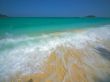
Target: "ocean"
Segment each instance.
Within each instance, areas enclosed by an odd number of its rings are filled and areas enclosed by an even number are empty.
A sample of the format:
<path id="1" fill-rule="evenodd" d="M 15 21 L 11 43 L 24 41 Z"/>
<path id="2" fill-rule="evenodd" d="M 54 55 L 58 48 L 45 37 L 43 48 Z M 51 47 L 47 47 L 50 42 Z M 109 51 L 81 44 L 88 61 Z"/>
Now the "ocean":
<path id="1" fill-rule="evenodd" d="M 11 18 L 0 18 L 0 82 L 110 82 L 110 28 L 110 18 L 88 18 L 84 17 L 80 18 L 76 17 L 70 17 L 66 18 L 62 17 L 27 17 L 13 18 L 9 17 Z"/>
<path id="2" fill-rule="evenodd" d="M 29 18 L 23 17 L 25 18 L 20 17 L 22 18 L 4 18 L 2 19 L 1 17 L 0 22 L 0 36 L 3 37 L 8 35 L 12 36 L 10 35 L 15 36 L 13 35 L 17 36 L 18 34 L 18 36 L 22 35 L 20 36 L 25 35 L 34 35 L 34 33 L 36 37 L 37 34 L 42 34 L 52 32 L 50 33 L 54 32 L 67 31 L 77 29 L 89 28 L 94 27 L 99 27 L 103 25 L 106 25 L 110 23 L 110 18 L 61 18 L 63 17 L 59 18 L 43 18 L 41 17 L 37 18 L 31 17 L 33 18 Z"/>

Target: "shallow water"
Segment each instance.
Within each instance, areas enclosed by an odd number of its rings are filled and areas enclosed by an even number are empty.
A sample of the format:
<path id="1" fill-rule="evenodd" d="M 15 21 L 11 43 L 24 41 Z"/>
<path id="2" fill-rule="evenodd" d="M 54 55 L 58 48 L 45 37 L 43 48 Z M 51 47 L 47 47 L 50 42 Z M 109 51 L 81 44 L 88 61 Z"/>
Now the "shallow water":
<path id="1" fill-rule="evenodd" d="M 110 77 L 110 25 L 108 25 L 108 21 L 105 22 L 103 19 L 104 25 L 100 25 L 103 23 L 98 24 L 98 28 L 97 26 L 96 28 L 97 24 L 92 29 L 92 26 L 87 28 L 77 29 L 75 32 L 74 29 L 71 31 L 68 30 L 72 30 L 69 27 L 67 32 L 66 30 L 58 31 L 54 30 L 54 34 L 51 30 L 49 33 L 43 32 L 46 34 L 42 34 L 43 31 L 39 34 L 34 33 L 34 35 L 30 35 L 31 32 L 36 32 L 31 30 L 30 31 L 30 34 L 29 31 L 30 27 L 28 30 L 27 28 L 28 32 L 26 30 L 25 32 L 26 28 L 23 28 L 24 30 L 21 30 L 21 28 L 16 28 L 20 30 L 13 29 L 13 32 L 10 28 L 10 31 L 6 29 L 7 30 L 3 29 L 1 31 L 0 48 L 0 82 L 19 82 L 17 81 L 24 82 L 74 82 L 103 82 L 107 81 L 109 82 L 110 80 L 108 77 Z M 66 19 L 62 19 L 62 21 L 67 21 Z M 2 24 L 6 25 L 7 21 Z M 8 32 L 10 33 L 6 35 L 7 31 Z M 91 20 L 93 21 L 94 19 L 89 19 Z M 56 21 L 61 21 L 61 19 L 59 20 Z M 4 18 L 4 20 L 2 22 L 6 20 Z M 71 23 L 70 21 L 67 23 Z M 107 24 L 106 26 L 105 24 L 106 22 Z M 90 20 L 88 19 L 86 19 L 86 20 Z M 11 24 L 10 21 L 9 24 Z M 76 30 L 76 29 L 74 26 L 75 30 Z M 23 21 L 18 21 L 21 22 Z"/>

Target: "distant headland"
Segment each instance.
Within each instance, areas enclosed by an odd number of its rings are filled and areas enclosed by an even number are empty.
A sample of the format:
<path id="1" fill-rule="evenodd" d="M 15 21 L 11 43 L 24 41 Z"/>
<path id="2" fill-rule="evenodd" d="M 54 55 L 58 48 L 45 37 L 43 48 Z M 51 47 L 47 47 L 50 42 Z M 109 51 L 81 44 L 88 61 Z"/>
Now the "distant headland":
<path id="1" fill-rule="evenodd" d="M 6 15 L 0 14 L 0 18 L 9 17 Z"/>
<path id="2" fill-rule="evenodd" d="M 94 15 L 88 15 L 83 17 L 92 18 L 96 18 L 96 16 Z M 0 14 L 0 18 L 5 18 L 9 17 L 9 16 L 2 14 Z M 83 18 L 81 17 L 74 17 L 77 18 Z M 51 17 L 50 16 L 50 18 L 51 18 Z M 52 16 L 52 18 L 53 18 L 53 17 Z M 56 17 L 55 16 L 55 18 L 56 18 Z"/>
<path id="3" fill-rule="evenodd" d="M 97 17 L 93 15 L 89 15 L 84 17 L 92 18 L 96 18 Z"/>

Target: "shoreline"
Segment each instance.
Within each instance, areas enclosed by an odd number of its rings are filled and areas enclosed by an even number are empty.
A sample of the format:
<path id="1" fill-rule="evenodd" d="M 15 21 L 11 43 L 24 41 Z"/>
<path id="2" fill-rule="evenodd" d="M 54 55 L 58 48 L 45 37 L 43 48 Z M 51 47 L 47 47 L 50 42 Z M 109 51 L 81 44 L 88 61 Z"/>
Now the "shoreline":
<path id="1" fill-rule="evenodd" d="M 57 40 L 53 38 L 51 42 L 50 40 L 50 44 L 53 46 L 55 45 L 55 41 L 57 41 L 61 40 L 61 43 L 64 39 L 64 41 L 67 41 L 67 43 L 64 42 L 63 44 L 57 46 L 54 50 L 49 53 L 48 57 L 45 57 L 46 59 L 43 63 L 42 67 L 41 72 L 38 73 L 33 71 L 34 69 L 34 65 L 36 61 L 32 61 L 31 59 L 39 56 L 38 55 L 38 54 L 42 55 L 41 57 L 47 54 L 47 52 L 44 52 L 43 55 L 42 54 L 41 52 L 43 52 L 42 50 L 36 54 L 37 50 L 29 52 L 30 53 L 25 52 L 27 53 L 23 56 L 24 57 L 30 56 L 29 57 L 30 60 L 26 59 L 26 63 L 25 62 L 25 61 L 20 64 L 25 64 L 29 67 L 31 73 L 31 70 L 33 74 L 30 73 L 25 75 L 21 75 L 23 74 L 19 69 L 15 74 L 11 76 L 11 74 L 9 77 L 10 81 L 14 82 L 16 82 L 16 80 L 19 80 L 19 82 L 40 82 L 62 82 L 63 79 L 68 80 L 63 82 L 67 82 L 75 81 L 84 82 L 95 82 L 96 78 L 99 78 L 99 76 L 100 75 L 103 75 L 102 70 L 105 74 L 109 73 L 110 70 L 108 69 L 110 64 L 110 63 L 108 60 L 109 58 L 100 56 L 104 54 L 104 52 L 109 53 L 108 49 L 107 51 L 103 46 L 110 48 L 109 41 L 110 40 L 109 38 L 109 30 L 107 29 L 102 29 L 100 30 L 98 29 L 94 31 L 87 30 L 87 35 L 84 34 L 84 38 L 83 36 L 79 37 L 79 36 L 74 39 L 74 35 L 72 37 L 68 37 L 71 35 L 69 35 L 63 39 L 61 39 L 60 40 L 60 36 L 58 40 Z M 75 33 L 76 34 L 85 32 L 85 30 L 72 30 L 71 33 Z M 47 34 L 48 35 L 52 35 L 52 34 L 56 37 L 63 34 L 60 32 L 57 33 Z M 84 76 L 86 75 L 91 77 L 95 77 L 90 79 L 92 79 L 92 81 L 90 81 L 86 78 Z M 40 48 L 46 48 L 51 46 L 46 43 L 47 44 L 46 46 L 43 44 L 44 45 Z M 76 48 L 77 46 L 79 47 L 83 46 L 86 45 L 86 47 L 80 48 Z M 94 70 L 93 75 L 92 74 L 88 74 L 93 70 Z M 96 38 L 99 41 L 92 40 L 96 37 Z M 31 48 L 29 47 L 30 51 L 34 46 L 31 46 Z M 72 65 L 72 67 L 68 68 L 68 65 Z M 106 68 L 100 68 L 100 66 L 104 66 Z M 108 38 L 109 39 L 108 41 L 106 41 L 106 38 Z M 18 54 L 20 53 L 15 53 L 11 55 Z M 97 36 L 97 37 L 95 36 L 94 35 L 95 32 Z M 70 73 L 69 75 L 69 71 L 73 74 L 71 75 Z M 97 71 L 100 73 L 98 76 Z M 105 78 L 106 76 L 105 77 L 101 76 L 101 78 Z M 88 71 L 87 71 L 83 69 L 88 69 Z M 25 72 L 28 70 L 24 70 L 24 74 Z M 98 53 L 99 52 L 101 53 L 101 55 Z M 90 62 L 93 61 L 93 64 Z M 98 32 L 100 33 L 97 34 L 97 31 Z M 102 34 L 103 32 L 106 34 Z M 14 59 L 12 62 L 15 61 Z M 65 32 L 62 33 L 66 34 L 65 33 Z M 100 35 L 101 32 L 102 35 Z M 97 38 L 98 36 L 100 38 Z M 81 40 L 85 39 L 84 40 L 84 41 Z M 101 51 L 102 49 L 103 51 L 103 52 Z M 16 63 L 21 63 L 19 62 L 18 62 Z M 17 64 L 15 63 L 14 63 L 12 64 Z M 75 65 L 73 64 L 74 62 L 75 64 Z M 90 68 L 88 67 L 89 65 L 90 67 Z M 96 52 L 97 50 L 98 52 Z M 22 58 L 22 54 L 21 57 Z M 34 58 L 33 60 L 35 60 Z M 9 61 L 8 59 L 7 61 Z M 6 71 L 5 69 L 4 71 Z M 80 74 L 79 72 L 80 70 Z M 45 42 L 45 39 L 44 40 Z M 92 61 L 89 61 L 90 60 Z M 85 68 L 86 67 L 88 68 Z M 92 68 L 94 69 L 91 69 Z M 69 77 L 66 77 L 67 76 Z M 64 78 L 65 77 L 67 78 Z M 75 78 L 72 78 L 73 77 Z M 57 79 L 54 79 L 55 78 Z M 12 80 L 13 78 L 13 81 Z M 57 81 L 54 81 L 55 80 Z"/>

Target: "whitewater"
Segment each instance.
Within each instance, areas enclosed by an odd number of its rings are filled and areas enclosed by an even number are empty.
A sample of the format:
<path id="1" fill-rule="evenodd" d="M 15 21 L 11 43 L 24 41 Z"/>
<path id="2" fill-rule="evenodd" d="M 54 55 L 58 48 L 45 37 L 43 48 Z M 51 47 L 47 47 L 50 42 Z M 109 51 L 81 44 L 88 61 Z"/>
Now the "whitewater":
<path id="1" fill-rule="evenodd" d="M 0 82 L 29 82 L 30 80 L 34 82 L 110 82 L 110 31 L 110 25 L 105 25 L 98 28 L 93 28 L 76 31 L 72 31 L 53 33 L 44 34 L 37 36 L 28 36 L 24 35 L 24 36 L 13 37 L 11 36 L 3 38 L 0 39 Z"/>

